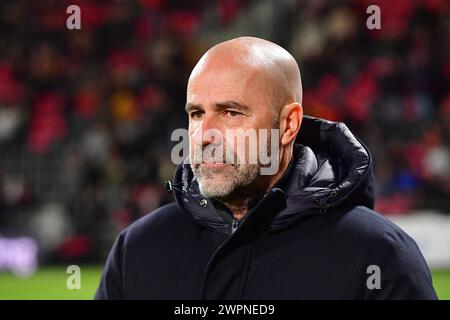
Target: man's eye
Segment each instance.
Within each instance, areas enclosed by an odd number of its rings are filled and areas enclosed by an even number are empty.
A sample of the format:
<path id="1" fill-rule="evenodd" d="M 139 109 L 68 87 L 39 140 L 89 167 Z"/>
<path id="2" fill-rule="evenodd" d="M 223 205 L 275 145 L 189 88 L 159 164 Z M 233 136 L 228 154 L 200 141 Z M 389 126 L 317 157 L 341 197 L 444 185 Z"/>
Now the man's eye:
<path id="1" fill-rule="evenodd" d="M 203 113 L 202 111 L 195 111 L 191 113 L 190 116 L 193 119 L 200 119 Z"/>
<path id="2" fill-rule="evenodd" d="M 239 116 L 241 113 L 231 110 L 226 110 L 225 113 L 226 116 L 233 117 Z"/>

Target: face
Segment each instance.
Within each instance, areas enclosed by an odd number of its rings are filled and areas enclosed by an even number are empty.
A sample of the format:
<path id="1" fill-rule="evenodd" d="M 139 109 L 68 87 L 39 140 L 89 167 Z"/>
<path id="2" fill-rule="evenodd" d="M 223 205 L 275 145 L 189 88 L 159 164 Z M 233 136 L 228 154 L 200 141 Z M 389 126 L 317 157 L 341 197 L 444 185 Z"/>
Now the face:
<path id="1" fill-rule="evenodd" d="M 268 144 L 270 139 L 270 129 L 274 127 L 278 115 L 274 110 L 273 90 L 261 74 L 257 71 L 219 59 L 220 61 L 205 63 L 200 62 L 198 67 L 194 69 L 188 84 L 186 109 L 189 119 L 190 156 L 193 172 L 199 184 L 201 193 L 207 197 L 225 198 L 245 195 L 247 189 L 251 188 L 255 189 L 259 185 L 264 183 L 264 177 L 260 175 L 261 162 L 254 144 L 247 139 L 243 145 L 238 142 L 228 134 L 240 129 L 246 132 L 255 132 L 258 141 L 260 141 L 260 129 L 267 129 L 269 133 L 262 143 Z M 239 155 L 246 155 L 239 164 L 235 162 Z M 256 155 L 257 161 L 252 163 L 250 154 Z M 229 158 L 231 154 L 234 161 Z"/>

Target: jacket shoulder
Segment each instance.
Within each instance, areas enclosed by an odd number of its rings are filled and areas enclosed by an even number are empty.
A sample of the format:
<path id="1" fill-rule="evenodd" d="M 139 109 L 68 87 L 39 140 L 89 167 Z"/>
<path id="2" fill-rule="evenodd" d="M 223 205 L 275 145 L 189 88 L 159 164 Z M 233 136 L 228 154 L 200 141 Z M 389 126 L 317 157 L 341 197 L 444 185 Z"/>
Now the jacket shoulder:
<path id="1" fill-rule="evenodd" d="M 170 225 L 171 228 L 176 227 L 175 226 L 187 221 L 178 207 L 176 203 L 172 202 L 161 207 L 151 212 L 140 218 L 131 224 L 121 232 L 121 236 L 123 236 L 126 243 L 133 238 L 137 238 L 154 233 L 158 232 L 158 233 L 162 230 L 167 230 L 166 227 Z"/>
<path id="2" fill-rule="evenodd" d="M 375 211 L 363 206 L 358 206 L 347 212 L 344 216 L 348 216 L 349 220 L 361 230 L 365 235 L 364 239 L 366 242 L 368 264 L 378 266 L 381 273 L 381 286 L 382 290 L 365 290 L 365 298 L 372 299 L 436 299 L 437 297 L 432 285 L 431 273 L 425 260 L 421 252 L 414 239 L 410 236 L 398 226 Z"/>
<path id="3" fill-rule="evenodd" d="M 364 206 L 356 206 L 337 213 L 335 217 L 332 217 L 333 231 L 337 239 L 341 239 L 342 243 L 348 244 L 353 248 L 358 248 L 365 251 L 365 255 L 371 260 L 382 260 L 386 263 L 390 261 L 389 263 L 396 261 L 405 269 L 412 268 L 414 265 L 424 267 L 426 263 L 419 248 L 414 239 L 398 226 L 379 213 L 371 209 Z"/>
<path id="4" fill-rule="evenodd" d="M 343 231 L 352 233 L 354 232 L 359 233 L 370 239 L 376 240 L 380 238 L 386 239 L 387 238 L 391 238 L 396 235 L 401 235 L 409 240 L 414 241 L 410 236 L 397 225 L 390 221 L 390 220 L 379 213 L 365 206 L 355 206 L 342 211 L 336 218 L 339 220 L 339 224 L 343 227 Z"/>

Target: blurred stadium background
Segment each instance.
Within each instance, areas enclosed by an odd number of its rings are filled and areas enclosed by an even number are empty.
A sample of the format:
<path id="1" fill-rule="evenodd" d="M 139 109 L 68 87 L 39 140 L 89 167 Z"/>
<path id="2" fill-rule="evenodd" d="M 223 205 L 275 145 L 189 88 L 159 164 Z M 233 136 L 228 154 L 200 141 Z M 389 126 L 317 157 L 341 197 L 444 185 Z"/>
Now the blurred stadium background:
<path id="1" fill-rule="evenodd" d="M 186 125 L 184 110 L 186 80 L 193 66 L 204 51 L 215 43 L 241 35 L 259 36 L 275 42 L 288 49 L 298 59 L 303 77 L 305 114 L 344 122 L 369 145 L 375 160 L 377 210 L 398 223 L 416 239 L 433 271 L 434 286 L 441 298 L 450 299 L 450 6 L 449 0 L 351 0 L 347 1 L 243 0 L 192 0 L 80 1 L 72 0 L 2 1 L 0 5 L 0 299 L 90 299 L 95 291 L 106 254 L 118 232 L 137 219 L 173 199 L 164 190 L 162 182 L 172 177 L 174 166 L 170 159 L 170 132 Z M 72 264 L 80 265 L 82 273 L 82 290 L 68 290 L 66 268 Z M 367 5 L 376 4 L 381 7 L 381 30 L 366 29 Z M 66 8 L 73 3 L 81 7 L 81 30 L 68 30 Z"/>

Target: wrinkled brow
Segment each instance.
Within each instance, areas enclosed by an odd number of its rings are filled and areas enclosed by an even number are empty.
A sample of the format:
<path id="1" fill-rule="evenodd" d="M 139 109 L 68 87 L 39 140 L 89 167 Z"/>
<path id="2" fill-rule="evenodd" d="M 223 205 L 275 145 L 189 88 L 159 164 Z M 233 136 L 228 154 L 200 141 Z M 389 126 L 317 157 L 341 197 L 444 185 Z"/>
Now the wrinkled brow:
<path id="1" fill-rule="evenodd" d="M 216 109 L 220 110 L 229 109 L 233 109 L 237 111 L 240 111 L 245 112 L 250 110 L 250 108 L 246 105 L 233 101 L 225 101 L 223 102 L 219 102 L 215 103 L 215 105 Z M 191 103 L 187 103 L 185 107 L 185 111 L 188 113 L 192 111 L 203 111 L 204 109 L 202 105 L 200 104 Z"/>
<path id="2" fill-rule="evenodd" d="M 203 110 L 203 109 L 202 105 L 199 104 L 187 103 L 185 107 L 185 111 L 188 113 L 192 111 Z"/>
<path id="3" fill-rule="evenodd" d="M 225 101 L 223 102 L 219 102 L 215 104 L 218 109 L 233 109 L 237 111 L 240 111 L 245 112 L 250 110 L 250 108 L 246 105 L 244 105 L 234 101 Z"/>

